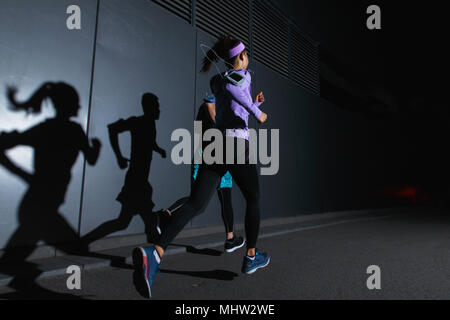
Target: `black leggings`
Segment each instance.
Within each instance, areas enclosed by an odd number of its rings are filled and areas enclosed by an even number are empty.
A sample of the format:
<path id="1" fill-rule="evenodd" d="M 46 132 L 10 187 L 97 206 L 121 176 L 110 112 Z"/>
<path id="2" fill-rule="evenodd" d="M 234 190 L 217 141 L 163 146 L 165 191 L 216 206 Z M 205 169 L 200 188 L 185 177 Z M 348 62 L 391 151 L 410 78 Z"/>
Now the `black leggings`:
<path id="1" fill-rule="evenodd" d="M 217 194 L 221 205 L 221 214 L 225 229 L 225 232 L 228 233 L 234 232 L 234 215 L 232 205 L 232 188 L 223 188 L 217 190 Z M 189 200 L 189 196 L 176 201 L 176 202 L 167 208 L 172 216 L 178 213 L 179 209 Z"/>
<path id="2" fill-rule="evenodd" d="M 187 202 L 183 205 L 171 219 L 169 224 L 162 234 L 159 240 L 156 244 L 165 250 L 168 246 L 178 234 L 193 217 L 204 212 L 211 198 L 219 183 L 220 179 L 228 170 L 236 183 L 239 187 L 247 203 L 245 219 L 245 229 L 248 248 L 255 248 L 257 241 L 259 230 L 260 221 L 259 188 L 259 182 L 256 165 L 249 164 L 241 165 L 235 164 L 233 165 L 201 165 L 198 172 L 197 178 L 191 189 L 191 194 Z"/>
<path id="3" fill-rule="evenodd" d="M 230 188 L 223 188 L 217 190 L 218 197 L 221 204 L 221 214 L 222 218 L 225 228 L 225 232 L 228 233 L 234 232 L 234 217 L 232 205 L 232 189 Z"/>

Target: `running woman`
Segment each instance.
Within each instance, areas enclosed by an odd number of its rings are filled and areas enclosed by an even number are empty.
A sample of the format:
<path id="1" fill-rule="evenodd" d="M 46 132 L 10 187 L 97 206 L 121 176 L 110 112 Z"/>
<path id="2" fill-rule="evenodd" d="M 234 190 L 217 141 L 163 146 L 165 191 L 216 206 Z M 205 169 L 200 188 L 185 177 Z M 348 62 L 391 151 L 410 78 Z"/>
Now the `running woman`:
<path id="1" fill-rule="evenodd" d="M 268 265 L 270 261 L 269 255 L 256 249 L 260 223 L 260 202 L 259 181 L 256 165 L 249 163 L 249 139 L 248 118 L 251 113 L 261 124 L 267 120 L 267 115 L 258 108 L 264 101 L 264 96 L 262 92 L 258 93 L 253 101 L 251 95 L 251 76 L 248 70 L 249 59 L 243 43 L 228 36 L 223 36 L 208 53 L 203 63 L 202 71 L 207 72 L 210 68 L 212 60 L 224 59 L 227 68 L 231 67 L 227 73 L 217 75 L 211 79 L 211 89 L 216 98 L 216 127 L 222 131 L 226 137 L 232 140 L 235 146 L 239 144 L 245 145 L 245 164 L 237 164 L 237 159 L 242 159 L 242 154 L 234 152 L 234 164 L 201 164 L 197 178 L 193 185 L 189 199 L 177 214 L 173 216 L 169 225 L 163 232 L 158 242 L 153 246 L 136 248 L 133 254 L 134 262 L 137 270 L 141 269 L 150 298 L 151 296 L 151 289 L 166 249 L 177 235 L 194 216 L 204 211 L 222 176 L 229 171 L 242 192 L 247 204 L 245 219 L 245 228 L 247 243 L 247 251 L 243 260 L 242 273 L 250 274 Z M 224 155 L 226 160 L 226 150 L 224 146 Z"/>
<path id="2" fill-rule="evenodd" d="M 225 252 L 231 253 L 241 248 L 245 245 L 245 241 L 241 236 L 237 237 L 234 233 L 234 215 L 232 205 L 232 189 L 233 183 L 231 174 L 227 171 L 225 175 L 221 178 L 217 193 L 221 206 L 221 214 L 225 229 L 226 237 L 224 248 Z M 216 112 L 215 99 L 214 95 L 210 95 L 204 99 L 204 103 L 200 106 L 196 120 L 202 122 L 202 136 L 208 130 L 215 127 L 215 116 Z M 177 213 L 180 208 L 189 200 L 188 196 L 177 201 L 169 207 L 157 213 L 157 232 L 161 235 L 161 228 L 165 228 L 169 224 L 171 216 Z M 193 167 L 192 184 L 196 179 L 200 165 L 195 163 Z M 199 152 L 201 156 L 201 150 Z"/>
<path id="3" fill-rule="evenodd" d="M 13 111 L 24 111 L 28 113 L 40 114 L 44 100 L 50 100 L 56 112 L 56 116 L 20 133 L 16 131 L 0 134 L 0 163 L 10 171 L 18 176 L 28 183 L 29 187 L 20 204 L 18 213 L 20 225 L 9 240 L 4 254 L 0 260 L 0 265 L 4 262 L 10 261 L 11 257 L 15 257 L 14 248 L 20 246 L 27 245 L 26 249 L 20 251 L 19 261 L 24 261 L 33 251 L 40 240 L 53 245 L 69 254 L 76 254 L 87 251 L 80 241 L 78 234 L 59 212 L 59 208 L 65 201 L 66 192 L 71 179 L 71 171 L 80 152 L 84 154 L 88 164 L 95 165 L 98 160 L 101 144 L 98 139 L 89 140 L 81 126 L 70 119 L 77 116 L 80 108 L 78 92 L 71 86 L 62 82 L 55 83 L 49 82 L 44 84 L 25 102 L 17 102 L 16 97 L 16 88 L 8 88 L 8 99 Z M 5 151 L 20 145 L 33 147 L 34 151 L 34 173 L 29 173 L 22 169 L 6 156 Z M 79 248 L 72 249 L 60 243 L 62 241 L 79 245 Z"/>

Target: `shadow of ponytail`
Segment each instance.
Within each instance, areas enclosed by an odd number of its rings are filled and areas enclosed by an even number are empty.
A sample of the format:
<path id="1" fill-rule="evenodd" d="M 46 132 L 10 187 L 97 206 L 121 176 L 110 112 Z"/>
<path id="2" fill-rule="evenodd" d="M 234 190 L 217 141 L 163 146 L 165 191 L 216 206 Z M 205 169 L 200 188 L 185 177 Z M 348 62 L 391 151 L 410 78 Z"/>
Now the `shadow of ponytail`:
<path id="1" fill-rule="evenodd" d="M 51 91 L 55 84 L 48 82 L 43 84 L 40 88 L 36 90 L 30 98 L 26 101 L 22 102 L 18 102 L 16 98 L 17 88 L 12 86 L 7 87 L 7 98 L 10 104 L 10 109 L 13 111 L 26 111 L 27 114 L 31 113 L 35 114 L 39 114 L 42 110 L 42 104 L 45 99 L 51 97 Z"/>

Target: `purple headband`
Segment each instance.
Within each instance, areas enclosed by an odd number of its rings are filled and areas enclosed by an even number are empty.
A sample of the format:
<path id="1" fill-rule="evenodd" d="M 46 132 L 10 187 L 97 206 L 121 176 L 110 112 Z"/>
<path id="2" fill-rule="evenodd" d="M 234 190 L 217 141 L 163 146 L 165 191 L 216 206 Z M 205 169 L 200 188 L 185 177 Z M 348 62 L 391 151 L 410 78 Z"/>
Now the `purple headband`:
<path id="1" fill-rule="evenodd" d="M 245 46 L 241 41 L 238 45 L 230 50 L 229 49 L 228 56 L 230 59 L 236 56 L 245 50 Z"/>

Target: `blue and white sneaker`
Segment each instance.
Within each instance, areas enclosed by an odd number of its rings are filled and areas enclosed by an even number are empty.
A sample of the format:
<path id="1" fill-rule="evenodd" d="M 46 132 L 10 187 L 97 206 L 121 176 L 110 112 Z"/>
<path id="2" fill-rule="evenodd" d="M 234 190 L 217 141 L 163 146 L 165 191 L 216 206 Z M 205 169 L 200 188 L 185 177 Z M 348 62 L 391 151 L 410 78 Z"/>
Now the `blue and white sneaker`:
<path id="1" fill-rule="evenodd" d="M 242 273 L 251 274 L 252 274 L 258 270 L 258 269 L 266 267 L 270 262 L 270 256 L 266 253 L 262 253 L 257 250 L 256 249 L 256 254 L 254 258 L 253 259 L 246 256 L 244 258 L 242 269 Z"/>
<path id="2" fill-rule="evenodd" d="M 161 259 L 155 247 L 151 246 L 152 247 L 138 247 L 134 249 L 133 254 L 133 263 L 135 267 L 136 274 L 135 277 L 139 277 L 139 279 L 135 280 L 135 284 L 138 290 L 145 294 L 143 295 L 151 298 L 152 294 L 151 288 L 156 276 L 159 271 L 159 267 L 161 263 Z M 145 290 L 140 290 L 139 286 L 143 281 L 145 284 Z"/>

